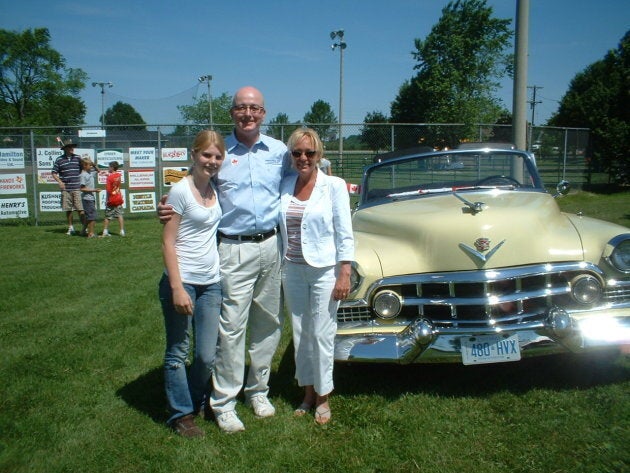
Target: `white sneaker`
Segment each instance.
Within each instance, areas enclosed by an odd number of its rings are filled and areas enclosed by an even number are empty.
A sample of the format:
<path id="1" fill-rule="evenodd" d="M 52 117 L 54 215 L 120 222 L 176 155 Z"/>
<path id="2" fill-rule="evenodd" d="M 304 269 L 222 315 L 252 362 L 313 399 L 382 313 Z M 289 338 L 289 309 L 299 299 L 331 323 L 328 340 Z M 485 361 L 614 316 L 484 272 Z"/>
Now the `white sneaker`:
<path id="1" fill-rule="evenodd" d="M 275 409 L 268 399 L 265 395 L 258 395 L 250 398 L 249 402 L 256 416 L 261 418 L 270 417 L 275 415 Z"/>
<path id="2" fill-rule="evenodd" d="M 71 236 L 75 234 L 75 231 L 73 227 L 71 226 L 67 229 L 69 230 L 65 233 L 70 236 Z"/>
<path id="3" fill-rule="evenodd" d="M 110 237 L 111 235 L 108 230 L 105 230 L 103 231 L 101 236 L 104 237 Z"/>
<path id="4" fill-rule="evenodd" d="M 125 235 L 126 235 L 124 230 L 120 230 L 119 234 L 121 237 L 125 237 Z"/>
<path id="5" fill-rule="evenodd" d="M 233 433 L 245 430 L 245 426 L 240 420 L 234 410 L 221 413 L 215 413 L 215 417 L 218 425 L 221 430 L 226 433 Z"/>

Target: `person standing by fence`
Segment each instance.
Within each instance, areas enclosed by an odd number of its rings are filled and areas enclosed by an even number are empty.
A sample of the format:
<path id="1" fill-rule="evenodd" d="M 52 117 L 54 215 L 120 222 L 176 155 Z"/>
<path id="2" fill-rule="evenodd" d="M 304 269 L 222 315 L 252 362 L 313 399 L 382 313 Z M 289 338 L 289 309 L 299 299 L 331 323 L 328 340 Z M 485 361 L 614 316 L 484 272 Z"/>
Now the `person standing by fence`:
<path id="1" fill-rule="evenodd" d="M 96 237 L 95 232 L 95 222 L 97 214 L 95 194 L 101 191 L 95 187 L 95 176 L 97 173 L 97 168 L 90 158 L 82 158 L 82 172 L 80 176 L 80 189 L 82 193 L 82 204 L 84 208 L 82 233 L 88 238 L 92 238 Z"/>
<path id="2" fill-rule="evenodd" d="M 68 226 L 67 235 L 74 235 L 75 231 L 73 225 L 73 211 L 76 209 L 82 222 L 84 211 L 82 203 L 80 188 L 80 176 L 82 168 L 80 157 L 74 153 L 76 146 L 71 140 L 62 141 L 58 136 L 57 139 L 64 154 L 56 159 L 53 165 L 52 174 L 53 179 L 58 183 L 61 190 L 61 202 L 62 210 L 66 212 L 67 222 Z"/>
<path id="3" fill-rule="evenodd" d="M 106 185 L 107 196 L 106 205 L 104 225 L 102 236 L 107 237 L 111 236 L 109 232 L 109 223 L 111 219 L 116 218 L 119 224 L 119 235 L 123 237 L 125 236 L 123 212 L 123 207 L 124 201 L 120 187 L 121 183 L 121 177 L 118 171 L 119 167 L 119 163 L 116 161 L 112 161 L 109 165 L 109 174 L 107 178 Z"/>

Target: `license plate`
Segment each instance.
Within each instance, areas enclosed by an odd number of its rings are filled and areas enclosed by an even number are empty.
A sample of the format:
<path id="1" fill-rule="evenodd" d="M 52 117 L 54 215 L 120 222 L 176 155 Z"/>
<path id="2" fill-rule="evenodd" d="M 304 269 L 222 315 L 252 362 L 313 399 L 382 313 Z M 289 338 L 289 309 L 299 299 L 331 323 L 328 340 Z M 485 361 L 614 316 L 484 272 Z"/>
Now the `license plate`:
<path id="1" fill-rule="evenodd" d="M 507 337 L 499 335 L 489 335 L 460 338 L 461 346 L 462 360 L 464 365 L 469 365 L 517 361 L 521 359 L 520 348 L 517 333 Z"/>

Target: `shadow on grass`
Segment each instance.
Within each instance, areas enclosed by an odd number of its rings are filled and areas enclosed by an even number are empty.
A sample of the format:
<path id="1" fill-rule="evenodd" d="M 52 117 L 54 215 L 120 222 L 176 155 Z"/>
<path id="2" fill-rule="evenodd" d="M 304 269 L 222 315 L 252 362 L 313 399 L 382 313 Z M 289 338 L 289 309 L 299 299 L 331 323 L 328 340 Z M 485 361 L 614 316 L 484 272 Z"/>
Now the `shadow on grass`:
<path id="1" fill-rule="evenodd" d="M 617 193 L 627 191 L 627 188 L 614 183 L 592 183 L 590 184 L 586 183 L 582 186 L 582 190 L 594 193 L 608 195 Z"/>
<path id="2" fill-rule="evenodd" d="M 570 355 L 556 355 L 522 360 L 518 362 L 470 366 L 455 364 L 409 365 L 387 364 L 359 364 L 337 363 L 334 370 L 335 392 L 341 395 L 354 395 L 377 394 L 393 401 L 404 394 L 417 393 L 432 394 L 445 397 L 482 397 L 500 392 L 525 393 L 536 389 L 561 390 L 588 389 L 595 386 L 622 383 L 630 380 L 630 360 L 617 352 L 605 351 L 584 356 Z M 148 416 L 157 423 L 164 424 L 168 418 L 163 388 L 163 371 L 160 365 L 120 388 L 116 394 L 131 407 Z M 294 380 L 294 348 L 290 342 L 281 354 L 279 367 L 271 373 L 269 397 L 281 398 L 290 404 L 300 403 L 302 390 Z"/>
<path id="3" fill-rule="evenodd" d="M 164 392 L 164 382 L 163 369 L 161 365 L 139 376 L 134 380 L 126 384 L 116 391 L 116 395 L 132 408 L 146 415 L 159 424 L 163 424 L 168 420 L 167 404 Z M 291 403 L 301 400 L 302 391 L 294 381 L 293 347 L 290 343 L 282 355 L 279 368 L 271 373 L 270 380 L 270 397 L 280 397 Z M 238 399 L 243 400 L 243 395 L 241 391 Z"/>
<path id="4" fill-rule="evenodd" d="M 50 226 L 43 232 L 48 234 L 55 235 L 65 236 L 67 238 L 81 238 L 85 237 L 81 234 L 81 224 L 75 226 L 75 233 L 72 235 L 67 235 L 68 228 L 66 224 L 58 226 Z"/>
<path id="5" fill-rule="evenodd" d="M 168 418 L 166 407 L 166 401 L 164 393 L 164 379 L 162 366 L 159 366 L 131 381 L 116 391 L 116 395 L 124 401 L 131 407 L 148 416 L 154 421 L 159 424 L 164 424 Z"/>
<path id="6" fill-rule="evenodd" d="M 299 387 L 294 377 L 295 373 L 294 352 L 293 343 L 289 342 L 283 352 L 281 352 L 281 358 L 277 370 L 273 371 L 270 378 L 270 391 L 269 395 L 272 397 L 280 397 L 290 404 L 298 404 L 302 401 L 303 393 L 302 388 Z"/>
<path id="7" fill-rule="evenodd" d="M 536 389 L 564 390 L 575 389 L 587 389 L 594 386 L 619 383 L 630 380 L 630 361 L 616 352 L 599 352 L 587 356 L 567 355 L 556 355 L 522 360 L 518 362 L 472 366 L 453 364 L 411 365 L 359 364 L 336 364 L 335 369 L 335 389 L 337 393 L 351 395 L 377 393 L 387 398 L 394 399 L 405 393 L 423 393 L 444 396 L 484 396 L 499 392 L 523 393 Z"/>

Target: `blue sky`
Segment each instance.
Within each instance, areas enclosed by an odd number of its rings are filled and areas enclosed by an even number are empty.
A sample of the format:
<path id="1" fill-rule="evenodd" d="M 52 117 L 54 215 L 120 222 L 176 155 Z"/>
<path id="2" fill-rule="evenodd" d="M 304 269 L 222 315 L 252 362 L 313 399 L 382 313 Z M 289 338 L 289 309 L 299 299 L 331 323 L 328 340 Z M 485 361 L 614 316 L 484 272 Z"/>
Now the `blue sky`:
<path id="1" fill-rule="evenodd" d="M 339 97 L 339 50 L 331 51 L 330 31 L 344 29 L 347 48 L 344 52 L 344 123 L 361 123 L 368 112 L 379 111 L 387 115 L 402 82 L 414 75 L 412 53 L 415 38 L 424 38 L 439 19 L 447 0 L 271 0 L 266 2 L 198 1 L 186 0 L 150 2 L 129 0 L 91 1 L 0 0 L 0 28 L 17 31 L 44 26 L 50 30 L 53 47 L 66 58 L 68 67 L 82 68 L 89 76 L 88 87 L 81 93 L 88 110 L 86 120 L 89 125 L 97 125 L 102 108 L 100 89 L 90 86 L 91 81 L 114 83 L 114 87 L 105 91 L 105 109 L 119 100 L 132 104 L 148 123 L 177 123 L 180 117 L 174 105 L 192 103 L 193 95 L 207 92 L 206 85 L 199 85 L 198 76 L 212 74 L 211 95 L 230 94 L 243 85 L 254 85 L 262 90 L 266 98 L 267 120 L 283 111 L 293 121 L 299 121 L 315 101 L 321 99 L 329 103 L 338 115 Z M 616 47 L 630 25 L 630 1 L 622 0 L 530 0 L 528 86 L 538 85 L 535 124 L 543 124 L 555 110 L 574 75 Z M 517 0 L 487 0 L 496 17 L 514 19 Z M 506 80 L 498 94 L 509 110 L 512 103 L 512 83 Z"/>

